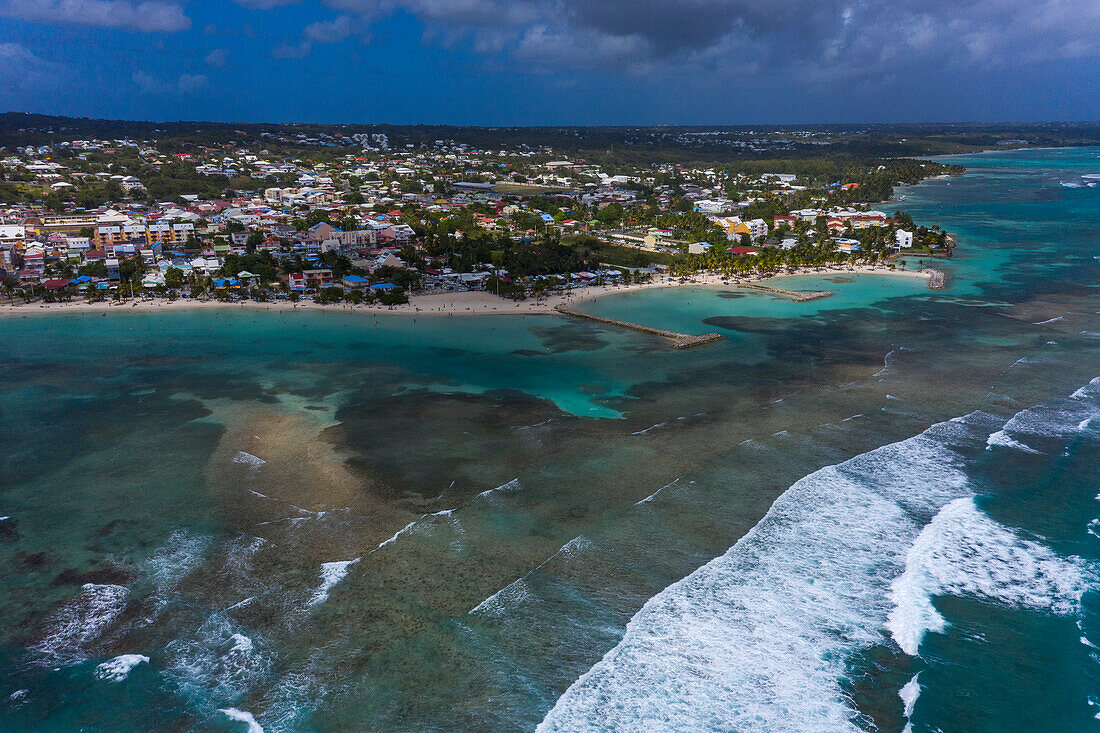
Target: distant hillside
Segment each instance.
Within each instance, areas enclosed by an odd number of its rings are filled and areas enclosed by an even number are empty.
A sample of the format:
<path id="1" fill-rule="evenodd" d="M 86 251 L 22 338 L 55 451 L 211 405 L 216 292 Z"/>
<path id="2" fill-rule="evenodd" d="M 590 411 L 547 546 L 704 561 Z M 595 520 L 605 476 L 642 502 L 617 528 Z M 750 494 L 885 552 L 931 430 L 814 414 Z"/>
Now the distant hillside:
<path id="1" fill-rule="evenodd" d="M 390 148 L 419 147 L 442 139 L 487 149 L 550 148 L 556 155 L 584 157 L 609 164 L 640 164 L 650 162 L 712 162 L 820 157 L 894 157 L 965 152 L 992 148 L 1100 145 L 1100 123 L 849 125 L 596 127 L 462 127 L 426 125 L 275 123 L 251 123 L 119 121 L 10 112 L 0 114 L 0 150 L 83 138 L 156 140 L 161 148 L 169 150 L 230 144 L 284 149 L 363 146 L 357 135 L 385 135 Z"/>

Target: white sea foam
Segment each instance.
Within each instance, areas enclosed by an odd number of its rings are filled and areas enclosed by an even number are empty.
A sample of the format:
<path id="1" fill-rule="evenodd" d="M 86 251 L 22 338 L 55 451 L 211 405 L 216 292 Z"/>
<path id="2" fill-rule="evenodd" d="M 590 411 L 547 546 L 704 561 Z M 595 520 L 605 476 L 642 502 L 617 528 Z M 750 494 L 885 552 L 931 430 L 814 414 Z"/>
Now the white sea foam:
<path id="1" fill-rule="evenodd" d="M 883 368 L 871 376 L 876 377 L 881 377 L 889 375 L 891 373 L 891 369 L 894 358 L 899 352 L 908 350 L 904 347 L 897 347 L 886 354 L 883 361 Z"/>
<path id="2" fill-rule="evenodd" d="M 903 702 L 903 713 L 906 718 L 911 718 L 921 689 L 918 681 L 919 673 L 911 678 L 899 691 L 899 696 Z"/>
<path id="3" fill-rule="evenodd" d="M 658 428 L 668 425 L 667 421 L 663 422 L 660 422 L 642 430 L 636 431 L 631 433 L 632 436 L 643 435 L 647 434 L 651 431 Z"/>
<path id="4" fill-rule="evenodd" d="M 244 599 L 229 606 L 224 610 L 228 611 L 233 610 L 244 607 L 256 600 L 257 596 L 251 596 Z"/>
<path id="5" fill-rule="evenodd" d="M 246 634 L 224 612 L 216 612 L 208 617 L 196 631 L 173 640 L 165 647 L 166 657 L 164 673 L 179 689 L 185 697 L 207 700 L 232 700 L 237 699 L 266 681 L 271 663 L 260 644 Z"/>
<path id="6" fill-rule="evenodd" d="M 971 594 L 1000 603 L 1067 614 L 1077 607 L 1084 585 L 1078 561 L 1060 558 L 1039 543 L 1003 527 L 977 510 L 957 446 L 976 447 L 994 428 L 991 417 L 981 412 L 939 424 L 911 439 L 883 447 L 804 477 L 777 499 L 765 517 L 724 554 L 652 597 L 628 624 L 621 642 L 569 687 L 538 727 L 538 731 L 633 731 L 643 729 L 677 730 L 858 731 L 857 716 L 842 684 L 852 653 L 883 642 L 890 631 L 906 651 L 916 651 L 922 632 L 942 621 L 930 600 L 935 593 Z M 1065 418 L 1064 410 L 1049 410 L 1024 421 L 1038 429 L 1040 421 Z"/>
<path id="7" fill-rule="evenodd" d="M 661 487 L 646 497 L 634 503 L 636 507 L 641 505 L 652 502 L 659 494 L 677 484 L 683 477 L 682 476 Z"/>
<path id="8" fill-rule="evenodd" d="M 315 606 L 327 600 L 330 592 L 339 582 L 345 578 L 351 566 L 359 562 L 361 558 L 355 558 L 351 560 L 323 563 L 320 570 L 321 584 L 315 591 L 309 601 L 309 606 Z"/>
<path id="9" fill-rule="evenodd" d="M 234 721 L 247 724 L 247 733 L 263 733 L 263 729 L 251 713 L 234 708 L 225 708 L 218 711 Z"/>
<path id="10" fill-rule="evenodd" d="M 254 478 L 262 466 L 266 464 L 266 461 L 252 454 L 242 451 L 238 451 L 233 458 L 231 462 L 246 466 L 247 470 L 247 477 Z"/>
<path id="11" fill-rule="evenodd" d="M 1091 420 L 1100 416 L 1100 402 L 1096 387 L 1098 382 L 1094 379 L 1087 385 L 1075 391 L 1069 399 L 1058 400 L 1022 411 L 1013 416 L 1004 426 L 1002 432 L 1016 437 L 1031 436 L 1044 439 L 1055 438 L 1068 439 L 1075 438 L 1079 432 L 1085 428 Z"/>
<path id="12" fill-rule="evenodd" d="M 1091 396 L 1095 396 L 1100 386 L 1100 377 L 1094 379 L 1074 392 L 1070 397 L 1077 400 L 1083 400 Z"/>
<path id="13" fill-rule="evenodd" d="M 1063 615 L 1075 612 L 1081 596 L 1087 587 L 1080 563 L 1073 558 L 1063 559 L 1041 544 L 1024 538 L 997 523 L 979 510 L 972 498 L 961 498 L 950 503 L 923 529 L 907 555 L 905 572 L 892 582 L 891 597 L 894 605 L 887 622 L 887 628 L 903 651 L 915 656 L 925 633 L 942 631 L 947 623 L 931 603 L 934 596 L 955 595 L 981 598 L 1008 606 L 1036 609 Z"/>
<path id="14" fill-rule="evenodd" d="M 389 538 L 380 543 L 371 553 L 375 552 L 390 544 L 394 543 L 400 536 L 412 530 L 417 524 L 418 520 L 414 520 L 406 525 Z"/>
<path id="15" fill-rule="evenodd" d="M 932 515 L 937 507 L 967 491 L 956 454 L 940 441 L 968 428 L 958 423 L 946 423 L 910 440 L 884 447 L 801 479 L 776 501 L 765 518 L 726 553 L 655 596 L 632 619 L 621 642 L 570 687 L 539 726 L 539 731 L 732 730 L 806 731 L 857 730 L 839 680 L 845 671 L 845 652 L 880 642 L 888 610 L 886 589 L 908 544 L 919 534 L 918 514 Z"/>
<path id="16" fill-rule="evenodd" d="M 195 534 L 183 529 L 172 532 L 164 544 L 147 559 L 143 567 L 146 576 L 153 584 L 154 616 L 145 617 L 145 623 L 152 623 L 155 619 L 155 614 L 163 610 L 171 601 L 172 592 L 179 582 L 200 564 L 205 557 L 211 543 L 210 537 Z"/>
<path id="17" fill-rule="evenodd" d="M 248 654 L 252 652 L 254 648 L 254 643 L 250 637 L 238 632 L 231 635 L 229 640 L 232 645 L 228 651 L 229 654 Z"/>
<path id="18" fill-rule="evenodd" d="M 1040 454 L 1040 452 L 1016 440 L 1010 436 L 1002 429 L 991 434 L 987 440 L 986 449 L 991 450 L 995 447 L 1001 447 L 1010 448 L 1033 454 Z"/>
<path id="19" fill-rule="evenodd" d="M 149 663 L 150 657 L 138 654 L 125 654 L 114 658 L 97 666 L 94 674 L 97 679 L 114 682 L 120 682 L 126 679 L 133 668 L 142 663 Z"/>
<path id="20" fill-rule="evenodd" d="M 521 490 L 522 486 L 521 487 L 518 477 L 500 486 L 479 493 L 476 498 L 492 500 L 498 495 L 512 493 Z"/>
<path id="21" fill-rule="evenodd" d="M 1033 323 L 1033 325 L 1045 325 L 1063 320 L 1064 318 L 1062 315 L 1057 317 L 1051 318 L 1047 320 L 1042 321 Z"/>
<path id="22" fill-rule="evenodd" d="M 468 612 L 469 614 L 478 615 L 498 616 L 510 606 L 525 599 L 530 596 L 530 590 L 524 580 L 520 578 L 503 588 L 484 600 Z"/>
<path id="23" fill-rule="evenodd" d="M 80 594 L 53 612 L 47 621 L 49 630 L 42 640 L 30 647 L 45 657 L 44 661 L 51 664 L 67 664 L 76 663 L 86 658 L 85 647 L 103 635 L 124 610 L 129 596 L 128 588 L 119 585 L 90 583 L 82 586 Z"/>
<path id="24" fill-rule="evenodd" d="M 511 610 L 518 604 L 532 597 L 527 579 L 555 560 L 568 563 L 593 547 L 593 542 L 583 535 L 579 535 L 565 544 L 552 555 L 526 574 L 480 603 L 468 613 L 476 615 L 481 614 L 499 617 Z"/>

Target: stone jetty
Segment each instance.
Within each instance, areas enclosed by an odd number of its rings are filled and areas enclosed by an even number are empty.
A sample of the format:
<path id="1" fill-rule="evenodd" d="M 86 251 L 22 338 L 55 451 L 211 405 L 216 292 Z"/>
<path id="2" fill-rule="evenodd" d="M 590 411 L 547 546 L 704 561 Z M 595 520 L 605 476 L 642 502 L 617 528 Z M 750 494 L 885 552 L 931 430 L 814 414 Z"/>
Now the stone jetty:
<path id="1" fill-rule="evenodd" d="M 946 276 L 944 272 L 936 269 L 928 268 L 921 271 L 923 273 L 929 275 L 928 286 L 929 289 L 940 290 L 944 288 L 946 283 Z"/>
<path id="2" fill-rule="evenodd" d="M 797 302 L 803 302 L 829 297 L 835 294 L 831 291 L 826 290 L 820 291 L 797 291 L 771 287 L 754 283 L 740 283 L 739 287 L 786 296 Z"/>
<path id="3" fill-rule="evenodd" d="M 719 333 L 710 333 L 697 335 L 687 334 L 655 328 L 635 323 L 616 320 L 584 313 L 562 306 L 556 306 L 555 311 L 561 314 L 626 329 L 658 336 L 673 340 L 672 347 L 678 349 L 684 349 L 721 340 L 725 338 Z"/>

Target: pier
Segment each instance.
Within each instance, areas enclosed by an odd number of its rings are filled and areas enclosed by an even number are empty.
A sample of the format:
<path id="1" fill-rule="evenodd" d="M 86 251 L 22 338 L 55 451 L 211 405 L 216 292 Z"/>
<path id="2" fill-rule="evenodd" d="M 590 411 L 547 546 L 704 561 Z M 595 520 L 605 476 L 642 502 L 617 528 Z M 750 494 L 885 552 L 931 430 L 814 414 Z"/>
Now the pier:
<path id="1" fill-rule="evenodd" d="M 635 323 L 616 320 L 584 313 L 562 306 L 556 306 L 555 311 L 561 314 L 608 325 L 658 336 L 673 340 L 672 348 L 683 349 L 718 341 L 724 338 L 720 333 L 710 333 L 697 335 L 687 334 L 655 328 Z"/>

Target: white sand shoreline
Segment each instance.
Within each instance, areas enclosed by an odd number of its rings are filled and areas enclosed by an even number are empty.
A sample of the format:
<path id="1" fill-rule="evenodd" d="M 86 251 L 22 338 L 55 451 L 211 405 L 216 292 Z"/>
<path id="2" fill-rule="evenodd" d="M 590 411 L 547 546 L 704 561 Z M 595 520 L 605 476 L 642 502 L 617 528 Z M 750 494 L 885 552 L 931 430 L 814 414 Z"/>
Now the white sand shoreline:
<path id="1" fill-rule="evenodd" d="M 685 280 L 663 276 L 649 283 L 592 287 L 566 293 L 522 301 L 511 301 L 483 291 L 465 291 L 418 294 L 410 297 L 410 303 L 398 306 L 336 304 L 319 306 L 311 301 L 241 302 L 226 302 L 215 300 L 178 299 L 173 301 L 158 298 L 117 303 L 111 301 L 95 302 L 80 301 L 0 305 L 0 317 L 23 316 L 50 313 L 87 313 L 166 312 L 186 310 L 239 309 L 279 312 L 315 311 L 407 316 L 539 315 L 553 314 L 558 306 L 568 306 L 613 295 L 658 288 L 693 286 L 736 287 L 743 283 L 778 287 L 784 278 L 799 276 L 843 276 L 868 273 L 929 279 L 927 272 L 864 266 L 851 267 L 808 268 L 767 278 L 727 278 L 711 273 L 700 274 Z"/>

